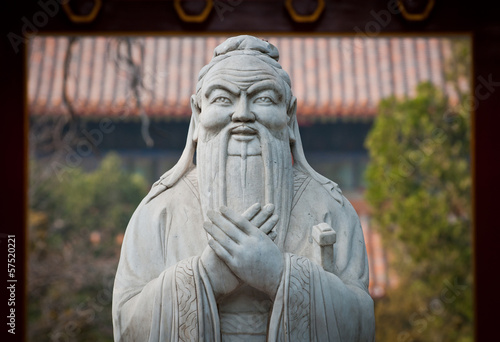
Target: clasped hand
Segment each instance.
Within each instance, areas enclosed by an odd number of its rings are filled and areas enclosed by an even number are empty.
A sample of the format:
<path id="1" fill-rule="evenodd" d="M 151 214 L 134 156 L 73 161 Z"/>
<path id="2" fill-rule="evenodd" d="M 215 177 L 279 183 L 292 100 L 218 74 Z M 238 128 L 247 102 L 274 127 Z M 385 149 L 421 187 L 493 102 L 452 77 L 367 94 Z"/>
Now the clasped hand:
<path id="1" fill-rule="evenodd" d="M 211 279 L 216 285 L 214 291 L 220 294 L 226 294 L 238 286 L 241 281 L 268 294 L 273 299 L 278 288 L 283 270 L 283 264 L 282 253 L 272 240 L 272 230 L 278 221 L 278 215 L 273 215 L 274 207 L 271 203 L 261 208 L 257 202 L 241 215 L 224 206 L 220 208 L 220 213 L 209 211 L 207 215 L 211 222 L 204 222 L 204 228 L 212 238 L 209 242 L 210 250 L 205 250 L 202 255 L 202 259 Z M 224 273 L 223 267 L 229 268 L 233 274 Z M 217 263 L 219 257 L 224 263 Z M 234 274 L 238 279 L 234 280 Z M 215 252 L 216 256 L 211 253 Z"/>

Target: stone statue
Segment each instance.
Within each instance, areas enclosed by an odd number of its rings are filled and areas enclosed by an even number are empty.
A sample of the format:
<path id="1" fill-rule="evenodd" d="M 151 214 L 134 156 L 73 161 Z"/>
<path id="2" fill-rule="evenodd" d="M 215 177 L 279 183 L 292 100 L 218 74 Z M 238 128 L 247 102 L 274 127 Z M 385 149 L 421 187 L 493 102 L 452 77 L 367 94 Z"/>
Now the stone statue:
<path id="1" fill-rule="evenodd" d="M 302 148 L 296 116 L 296 98 L 292 95 L 290 78 L 278 62 L 278 50 L 268 42 L 249 36 L 238 36 L 227 40 L 215 49 L 213 59 L 199 73 L 196 94 L 191 97 L 192 116 L 186 146 L 178 163 L 155 183 L 132 217 L 125 234 L 113 294 L 113 318 L 115 341 L 374 341 L 374 315 L 373 302 L 368 292 L 368 261 L 361 227 L 356 212 L 336 184 L 315 172 L 306 161 Z"/>

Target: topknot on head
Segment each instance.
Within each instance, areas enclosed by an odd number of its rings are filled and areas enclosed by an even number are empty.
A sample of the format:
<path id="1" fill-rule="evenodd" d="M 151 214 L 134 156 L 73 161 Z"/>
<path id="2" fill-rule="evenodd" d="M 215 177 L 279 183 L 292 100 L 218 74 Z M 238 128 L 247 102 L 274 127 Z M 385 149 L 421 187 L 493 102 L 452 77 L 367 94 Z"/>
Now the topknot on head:
<path id="1" fill-rule="evenodd" d="M 279 53 L 276 47 L 265 40 L 257 38 L 253 36 L 247 35 L 239 35 L 241 36 L 231 37 L 215 48 L 213 58 L 222 55 L 230 55 L 234 53 L 253 54 L 259 53 L 267 56 L 273 59 L 278 63 L 279 57 Z"/>
<path id="2" fill-rule="evenodd" d="M 266 40 L 247 35 L 241 35 L 229 38 L 215 48 L 213 56 L 210 62 L 201 69 L 198 75 L 198 81 L 196 87 L 196 105 L 201 109 L 201 91 L 205 76 L 217 63 L 234 56 L 242 55 L 253 56 L 257 58 L 271 66 L 285 84 L 286 101 L 291 109 L 294 103 L 291 88 L 291 81 L 289 76 L 279 63 L 279 52 L 277 48 Z"/>

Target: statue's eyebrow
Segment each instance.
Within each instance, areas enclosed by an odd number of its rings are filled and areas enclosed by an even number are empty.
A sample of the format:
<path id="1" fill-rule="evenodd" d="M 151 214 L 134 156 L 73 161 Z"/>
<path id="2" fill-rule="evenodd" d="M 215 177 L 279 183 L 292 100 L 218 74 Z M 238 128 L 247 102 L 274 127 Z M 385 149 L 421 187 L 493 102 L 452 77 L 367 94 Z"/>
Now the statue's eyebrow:
<path id="1" fill-rule="evenodd" d="M 205 98 L 209 96 L 211 92 L 217 89 L 222 89 L 236 96 L 240 93 L 240 89 L 235 85 L 231 83 L 224 80 L 219 80 L 215 81 L 207 87 L 207 89 L 205 92 Z"/>
<path id="2" fill-rule="evenodd" d="M 258 82 L 251 85 L 247 90 L 247 94 L 250 96 L 263 90 L 271 90 L 275 92 L 280 96 L 284 96 L 283 95 L 278 83 L 274 80 L 265 80 Z"/>

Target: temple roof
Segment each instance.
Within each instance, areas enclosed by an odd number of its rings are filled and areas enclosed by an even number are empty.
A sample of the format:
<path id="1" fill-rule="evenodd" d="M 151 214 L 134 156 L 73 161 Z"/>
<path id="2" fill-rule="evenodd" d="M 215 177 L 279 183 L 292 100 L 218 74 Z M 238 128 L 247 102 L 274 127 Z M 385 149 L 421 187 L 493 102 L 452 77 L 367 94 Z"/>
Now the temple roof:
<path id="1" fill-rule="evenodd" d="M 393 37 L 364 38 L 357 36 L 335 37 L 331 36 L 299 37 L 283 36 L 266 36 L 265 38 L 280 49 L 280 62 L 292 79 L 292 90 L 298 101 L 298 121 L 332 120 L 339 119 L 357 120 L 374 118 L 377 106 L 381 99 L 393 94 L 400 97 L 414 96 L 416 84 L 429 80 L 445 91 L 452 101 L 457 99 L 445 78 L 445 66 L 452 53 L 451 38 Z M 210 60 L 214 48 L 226 38 L 221 36 L 157 36 L 153 37 L 133 37 L 130 46 L 134 64 L 140 65 L 142 85 L 138 90 L 144 112 L 152 118 L 183 119 L 191 115 L 189 97 L 195 90 L 198 71 Z M 134 118 L 139 115 L 134 93 L 129 89 L 134 74 L 126 59 L 128 52 L 124 37 L 78 37 L 70 50 L 67 86 L 67 97 L 77 115 L 88 117 L 115 116 Z M 63 82 L 65 57 L 70 37 L 35 36 L 30 42 L 29 57 L 28 99 L 30 115 L 67 115 L 68 110 L 63 100 Z"/>

